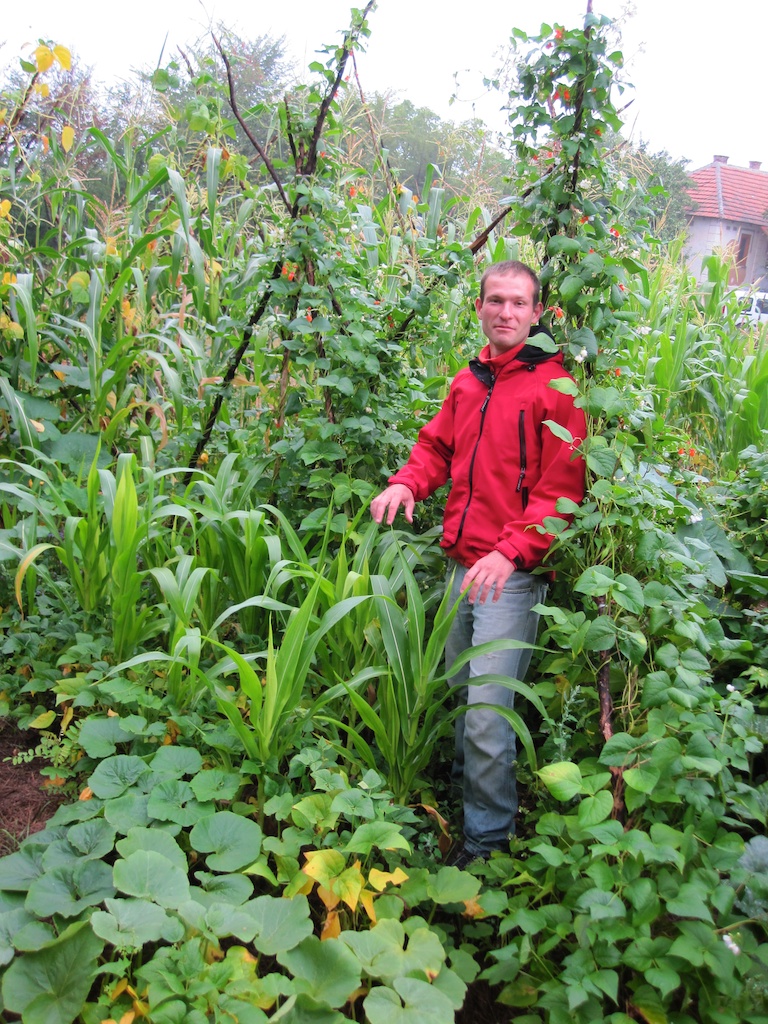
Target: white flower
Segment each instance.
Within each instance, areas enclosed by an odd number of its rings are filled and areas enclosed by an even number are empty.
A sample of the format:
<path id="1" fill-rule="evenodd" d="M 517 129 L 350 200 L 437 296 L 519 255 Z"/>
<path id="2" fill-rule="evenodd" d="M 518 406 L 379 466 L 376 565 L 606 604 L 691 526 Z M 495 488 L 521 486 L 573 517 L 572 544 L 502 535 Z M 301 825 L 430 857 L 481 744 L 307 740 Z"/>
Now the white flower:
<path id="1" fill-rule="evenodd" d="M 636 328 L 637 333 L 644 336 L 649 334 L 652 329 L 648 326 L 640 326 Z"/>
<path id="2" fill-rule="evenodd" d="M 700 511 L 692 514 L 689 519 L 689 524 L 694 524 L 703 521 L 703 515 Z"/>
<path id="3" fill-rule="evenodd" d="M 736 687 L 732 684 L 727 684 L 726 689 L 727 691 L 731 693 L 736 692 Z"/>
<path id="4" fill-rule="evenodd" d="M 576 362 L 580 364 L 584 362 L 588 355 L 588 351 L 587 351 L 586 347 L 582 347 L 578 355 L 574 357 Z"/>
<path id="5" fill-rule="evenodd" d="M 735 955 L 737 955 L 741 952 L 740 948 L 730 935 L 729 933 L 724 933 L 722 937 L 725 944 L 728 949 Z"/>

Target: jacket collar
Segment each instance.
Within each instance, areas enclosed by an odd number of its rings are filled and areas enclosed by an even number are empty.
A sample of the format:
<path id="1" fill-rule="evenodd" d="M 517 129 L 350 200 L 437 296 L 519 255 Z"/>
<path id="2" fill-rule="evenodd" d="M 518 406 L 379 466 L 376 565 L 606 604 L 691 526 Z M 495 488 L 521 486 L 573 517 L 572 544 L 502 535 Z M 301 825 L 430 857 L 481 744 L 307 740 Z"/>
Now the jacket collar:
<path id="1" fill-rule="evenodd" d="M 554 339 L 549 331 L 541 325 L 534 325 L 527 340 L 514 348 L 496 357 L 491 356 L 490 345 L 486 344 L 479 353 L 477 359 L 482 364 L 490 369 L 495 377 L 511 363 L 516 360 L 527 365 L 536 364 L 550 360 L 554 360 L 562 364 L 563 360 L 563 355 L 561 350 L 555 347 Z M 476 359 L 470 362 L 475 363 Z"/>

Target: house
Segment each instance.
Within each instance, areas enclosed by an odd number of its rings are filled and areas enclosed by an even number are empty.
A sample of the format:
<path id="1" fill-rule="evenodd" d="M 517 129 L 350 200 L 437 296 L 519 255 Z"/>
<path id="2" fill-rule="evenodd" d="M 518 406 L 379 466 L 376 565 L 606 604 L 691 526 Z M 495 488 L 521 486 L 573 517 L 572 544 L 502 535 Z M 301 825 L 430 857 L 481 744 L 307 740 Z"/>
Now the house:
<path id="1" fill-rule="evenodd" d="M 685 249 L 685 255 L 689 265 L 699 281 L 707 278 L 701 259 L 716 250 L 732 253 L 734 263 L 729 283 L 733 285 L 754 285 L 764 288 L 768 287 L 768 172 L 761 170 L 761 162 L 751 161 L 748 168 L 728 164 L 728 156 L 715 155 L 712 163 L 688 173 L 692 181 L 688 191 L 692 200 L 688 236 Z"/>

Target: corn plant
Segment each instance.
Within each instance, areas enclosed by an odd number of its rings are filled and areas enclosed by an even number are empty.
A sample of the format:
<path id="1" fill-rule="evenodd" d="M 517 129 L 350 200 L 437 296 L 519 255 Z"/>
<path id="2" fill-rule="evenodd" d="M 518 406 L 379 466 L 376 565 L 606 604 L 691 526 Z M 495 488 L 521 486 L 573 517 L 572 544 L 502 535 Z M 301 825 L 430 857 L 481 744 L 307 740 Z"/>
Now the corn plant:
<path id="1" fill-rule="evenodd" d="M 343 685 L 362 724 L 359 728 L 329 714 L 323 719 L 349 735 L 352 747 L 367 767 L 381 769 L 383 760 L 385 778 L 397 801 L 406 802 L 421 783 L 423 772 L 433 760 L 438 744 L 452 731 L 453 719 L 466 709 L 462 705 L 455 706 L 458 687 L 449 685 L 449 679 L 475 656 L 521 646 L 521 642 L 501 639 L 464 652 L 450 667 L 444 664 L 444 648 L 459 602 L 451 606 L 447 589 L 434 615 L 431 631 L 427 627 L 428 602 L 422 594 L 410 563 L 401 549 L 395 548 L 397 567 L 390 578 L 378 573 L 370 577 L 378 618 L 376 638 L 369 632 L 368 638 L 380 660 Z M 471 680 L 472 684 L 497 683 L 528 699 L 544 718 L 548 717 L 542 703 L 531 687 L 520 681 L 494 675 L 480 675 Z M 537 757 L 529 729 L 517 711 L 492 705 L 514 728 L 534 770 Z M 360 691 L 364 684 L 375 683 L 375 700 L 369 701 Z M 365 730 L 370 730 L 375 744 L 369 743 Z M 402 585 L 404 606 L 397 599 Z"/>
<path id="2" fill-rule="evenodd" d="M 328 700 L 326 693 L 313 700 L 307 686 L 315 650 L 325 635 L 366 597 L 354 596 L 335 604 L 318 620 L 314 614 L 322 581 L 317 577 L 307 597 L 291 615 L 279 644 L 275 646 L 273 631 L 270 623 L 266 652 L 255 656 L 264 659 L 264 675 L 260 676 L 246 657 L 224 643 L 209 637 L 206 641 L 227 655 L 209 672 L 200 671 L 201 679 L 209 685 L 219 708 L 231 725 L 262 785 L 265 766 L 277 767 L 293 747 L 303 725 L 312 719 L 315 709 Z M 241 693 L 235 697 L 222 681 L 233 668 L 238 672 Z"/>
<path id="3" fill-rule="evenodd" d="M 106 469 L 98 469 L 96 459 L 89 472 L 84 499 L 85 515 L 71 515 L 71 503 L 81 501 L 81 493 L 75 483 L 58 474 L 58 481 L 36 467 L 24 467 L 31 479 L 32 486 L 1 482 L 0 489 L 33 509 L 51 535 L 58 539 L 63 516 L 63 543 L 40 542 L 22 555 L 16 578 L 17 599 L 25 577 L 42 552 L 54 550 L 66 571 L 76 599 L 83 611 L 94 615 L 107 606 L 111 609 L 114 652 L 118 660 L 124 660 L 146 635 L 150 609 L 141 606 L 143 575 L 138 562 L 139 550 L 146 536 L 146 522 L 140 517 L 135 478 L 135 457 L 126 454 L 119 456 L 115 474 Z"/>

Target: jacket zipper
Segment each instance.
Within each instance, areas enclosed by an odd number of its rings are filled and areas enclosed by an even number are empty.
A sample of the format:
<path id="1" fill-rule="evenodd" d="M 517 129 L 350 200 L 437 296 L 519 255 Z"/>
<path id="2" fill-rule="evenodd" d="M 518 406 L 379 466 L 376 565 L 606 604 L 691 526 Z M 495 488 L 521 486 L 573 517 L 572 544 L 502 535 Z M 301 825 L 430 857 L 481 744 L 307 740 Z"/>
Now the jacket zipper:
<path id="1" fill-rule="evenodd" d="M 523 509 L 526 508 L 528 501 L 528 488 L 523 486 L 527 470 L 527 457 L 525 433 L 525 412 L 522 408 L 519 415 L 518 429 L 519 433 L 520 459 L 520 473 L 517 484 L 516 492 L 521 493 L 521 500 Z"/>
<path id="2" fill-rule="evenodd" d="M 486 411 L 495 385 L 496 377 L 493 375 L 486 395 L 480 410 L 481 416 L 477 440 L 474 447 L 470 463 L 468 478 L 469 491 L 467 500 L 458 529 L 455 544 L 460 539 L 472 497 L 473 487 L 473 472 L 475 460 L 480 441 L 482 436 Z"/>

